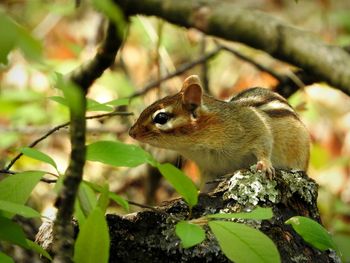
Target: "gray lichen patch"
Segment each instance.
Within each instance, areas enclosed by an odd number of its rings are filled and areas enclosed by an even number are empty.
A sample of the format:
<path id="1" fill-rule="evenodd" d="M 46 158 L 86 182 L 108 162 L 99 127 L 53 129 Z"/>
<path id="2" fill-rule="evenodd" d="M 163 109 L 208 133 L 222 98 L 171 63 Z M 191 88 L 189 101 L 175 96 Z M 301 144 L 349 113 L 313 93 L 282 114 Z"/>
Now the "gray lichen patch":
<path id="1" fill-rule="evenodd" d="M 294 171 L 285 172 L 287 171 L 281 171 L 282 177 L 283 181 L 284 179 L 285 184 L 289 186 L 289 191 L 287 191 L 288 197 L 291 197 L 294 193 L 298 193 L 303 199 L 305 201 L 310 204 L 312 204 L 315 197 L 317 197 L 317 185 L 314 181 L 310 180 L 306 180 L 305 178 L 301 176 L 300 172 Z"/>
<path id="2" fill-rule="evenodd" d="M 240 205 L 244 207 L 255 207 L 260 201 L 264 202 L 269 201 L 275 203 L 279 201 L 279 192 L 276 188 L 276 181 L 267 179 L 263 173 L 252 168 L 251 170 L 243 171 L 242 170 L 235 172 L 231 178 L 226 182 L 228 185 L 227 189 L 223 196 L 223 200 L 234 200 Z"/>
<path id="3" fill-rule="evenodd" d="M 295 194 L 301 197 L 307 204 L 312 204 L 317 196 L 317 192 L 318 188 L 316 183 L 311 179 L 306 176 L 302 171 L 294 171 L 276 170 L 276 177 L 270 181 L 263 172 L 257 171 L 253 165 L 249 170 L 240 170 L 236 172 L 219 185 L 220 190 L 224 192 L 223 197 L 224 201 L 235 201 L 235 204 L 225 212 L 236 212 L 248 209 L 252 209 L 260 203 L 270 202 L 274 204 L 285 201 L 290 198 Z"/>

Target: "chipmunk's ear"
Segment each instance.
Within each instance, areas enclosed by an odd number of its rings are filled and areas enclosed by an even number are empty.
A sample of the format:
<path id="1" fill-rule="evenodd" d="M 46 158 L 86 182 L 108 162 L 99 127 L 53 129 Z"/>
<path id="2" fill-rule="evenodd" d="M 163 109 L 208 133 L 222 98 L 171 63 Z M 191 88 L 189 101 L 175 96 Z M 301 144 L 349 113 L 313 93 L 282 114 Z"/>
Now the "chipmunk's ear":
<path id="1" fill-rule="evenodd" d="M 185 79 L 183 86 L 181 90 L 182 98 L 182 102 L 186 109 L 190 110 L 191 111 L 195 110 L 197 107 L 201 106 L 202 102 L 202 93 L 203 93 L 199 78 L 197 75 L 192 75 Z"/>

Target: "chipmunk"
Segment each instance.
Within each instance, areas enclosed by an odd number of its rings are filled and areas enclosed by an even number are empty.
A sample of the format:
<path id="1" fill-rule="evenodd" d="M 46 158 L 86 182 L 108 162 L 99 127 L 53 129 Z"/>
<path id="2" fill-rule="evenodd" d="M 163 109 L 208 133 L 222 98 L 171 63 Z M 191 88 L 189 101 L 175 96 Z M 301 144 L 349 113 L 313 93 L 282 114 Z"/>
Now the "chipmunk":
<path id="1" fill-rule="evenodd" d="M 198 76 L 193 75 L 186 78 L 179 93 L 172 96 L 168 96 L 155 102 L 144 110 L 129 131 L 130 136 L 137 140 L 157 147 L 175 150 L 186 158 L 193 160 L 200 168 L 202 175 L 202 182 L 201 190 L 208 190 L 204 183 L 212 180 L 241 168 L 248 168 L 256 163 L 256 169 L 266 173 L 267 177 L 271 179 L 275 173 L 274 167 L 302 170 L 306 171 L 308 166 L 310 141 L 306 128 L 286 99 L 274 92 L 263 88 L 250 88 L 239 93 L 228 102 L 218 100 L 208 95 L 204 94 Z"/>

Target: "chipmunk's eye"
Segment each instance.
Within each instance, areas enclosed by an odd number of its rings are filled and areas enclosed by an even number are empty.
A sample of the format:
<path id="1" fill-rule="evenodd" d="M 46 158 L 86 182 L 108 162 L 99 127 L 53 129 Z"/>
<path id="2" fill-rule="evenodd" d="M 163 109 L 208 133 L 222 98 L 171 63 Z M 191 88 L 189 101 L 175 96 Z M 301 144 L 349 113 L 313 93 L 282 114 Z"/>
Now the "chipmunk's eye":
<path id="1" fill-rule="evenodd" d="M 167 123 L 167 122 L 171 117 L 170 115 L 164 112 L 160 112 L 153 118 L 153 122 L 156 123 L 163 125 L 163 124 Z"/>

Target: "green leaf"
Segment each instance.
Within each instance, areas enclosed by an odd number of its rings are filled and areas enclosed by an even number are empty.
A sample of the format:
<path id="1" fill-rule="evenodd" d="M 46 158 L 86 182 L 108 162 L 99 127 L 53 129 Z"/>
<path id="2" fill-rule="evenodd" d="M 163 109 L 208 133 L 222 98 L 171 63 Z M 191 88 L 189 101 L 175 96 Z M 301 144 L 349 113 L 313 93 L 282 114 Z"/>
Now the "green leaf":
<path id="1" fill-rule="evenodd" d="M 96 206 L 97 204 L 97 200 L 95 192 L 92 189 L 89 185 L 84 182 L 82 182 L 79 187 L 78 196 L 79 203 L 82 210 L 85 216 L 87 217 Z"/>
<path id="2" fill-rule="evenodd" d="M 98 205 L 101 209 L 103 213 L 105 213 L 107 209 L 109 202 L 109 188 L 108 184 L 105 184 L 102 188 L 100 196 L 98 200 Z"/>
<path id="3" fill-rule="evenodd" d="M 114 108 L 110 106 L 108 106 L 104 103 L 100 103 L 95 100 L 91 99 L 87 99 L 87 110 L 90 111 L 105 111 L 110 112 L 114 110 Z"/>
<path id="4" fill-rule="evenodd" d="M 121 206 L 124 210 L 129 211 L 129 204 L 125 199 L 118 195 L 112 192 L 109 192 L 108 195 L 110 199 L 114 201 Z M 87 181 L 84 181 L 84 183 L 88 185 L 93 189 L 96 191 L 101 193 L 103 190 L 101 186 Z"/>
<path id="5" fill-rule="evenodd" d="M 20 246 L 24 248 L 33 250 L 51 260 L 53 260 L 52 259 L 48 253 L 40 246 L 32 241 L 28 239 L 26 239 L 25 235 L 22 229 L 19 225 L 7 218 L 1 217 L 0 215 L 0 240 L 6 241 Z M 4 262 L 2 261 L 1 260 L 1 255 L 0 257 L 0 262 Z"/>
<path id="6" fill-rule="evenodd" d="M 25 147 L 21 149 L 21 152 L 25 155 L 32 158 L 49 164 L 55 168 L 57 171 L 57 166 L 55 162 L 51 157 L 44 153 L 36 149 L 27 147 Z"/>
<path id="7" fill-rule="evenodd" d="M 75 244 L 74 255 L 74 262 L 77 263 L 107 263 L 109 256 L 109 247 L 110 245 L 108 227 L 104 215 L 100 208 L 101 207 L 96 206 L 94 210 L 90 214 L 81 228 L 79 233 Z"/>
<path id="8" fill-rule="evenodd" d="M 81 226 L 85 223 L 86 216 L 85 215 L 80 205 L 80 203 L 78 199 L 75 200 L 74 211 L 74 218 L 76 218 L 78 222 L 78 225 Z"/>
<path id="9" fill-rule="evenodd" d="M 176 234 L 181 240 L 182 245 L 184 248 L 188 248 L 198 244 L 202 242 L 205 238 L 205 231 L 198 225 L 185 221 L 181 221 L 176 224 L 176 228 L 175 230 Z"/>
<path id="10" fill-rule="evenodd" d="M 158 168 L 161 173 L 166 179 L 184 199 L 188 204 L 191 208 L 192 207 L 197 204 L 198 200 L 198 191 L 195 185 L 192 180 L 188 177 L 180 170 L 172 165 L 168 163 L 164 164 L 160 164 L 159 163 Z"/>
<path id="11" fill-rule="evenodd" d="M 273 241 L 260 231 L 239 223 L 220 221 L 210 221 L 208 224 L 218 241 L 223 253 L 231 260 L 237 263 L 246 262 L 264 262 L 269 263 L 280 262 L 280 258 L 279 253 Z"/>
<path id="12" fill-rule="evenodd" d="M 0 216 L 0 240 L 6 241 L 20 246 L 25 248 L 29 248 L 26 239 L 25 235 L 21 227 L 10 219 L 3 217 Z"/>
<path id="13" fill-rule="evenodd" d="M 35 187 L 45 173 L 46 172 L 40 171 L 25 171 L 27 172 L 18 173 L 7 177 L 0 182 L 0 200 L 10 201 L 19 204 L 24 204 L 27 200 L 34 187 Z"/>
<path id="14" fill-rule="evenodd" d="M 26 239 L 27 244 L 30 249 L 45 257 L 50 260 L 52 260 L 52 258 L 48 252 L 41 247 L 41 246 L 34 242 L 28 239 Z"/>
<path id="15" fill-rule="evenodd" d="M 98 141 L 87 146 L 87 160 L 100 162 L 106 164 L 119 167 L 121 166 L 128 167 L 134 167 L 147 162 L 150 163 L 154 162 L 153 158 L 148 153 L 138 146 L 129 144 L 124 144 L 120 142 L 110 141 Z"/>
<path id="16" fill-rule="evenodd" d="M 64 174 L 60 174 L 59 177 L 58 177 L 54 187 L 54 192 L 58 194 L 59 194 L 62 188 L 64 180 L 66 175 Z"/>
<path id="17" fill-rule="evenodd" d="M 0 63 L 5 64 L 7 64 L 7 58 L 10 51 L 15 48 L 16 43 L 17 39 L 17 27 L 9 17 L 1 10 L 0 11 L 0 25 L 1 23 L 0 32 L 1 37 L 0 46 Z"/>
<path id="18" fill-rule="evenodd" d="M 332 238 L 325 228 L 315 221 L 309 218 L 301 216 L 296 216 L 287 220 L 285 223 L 292 225 L 293 229 L 307 242 L 316 248 L 322 251 L 329 249 L 338 250 Z"/>
<path id="19" fill-rule="evenodd" d="M 59 96 L 52 96 L 47 98 L 49 98 L 49 99 L 58 103 L 64 106 L 69 107 L 67 100 L 63 97 Z"/>
<path id="20" fill-rule="evenodd" d="M 249 219 L 262 220 L 269 219 L 273 217 L 273 213 L 271 208 L 265 208 L 257 207 L 257 208 L 250 212 L 234 213 L 222 213 L 207 215 L 208 218 L 218 218 L 227 219 L 234 218 Z"/>
<path id="21" fill-rule="evenodd" d="M 114 193 L 110 192 L 109 193 L 109 198 L 111 199 L 121 206 L 124 210 L 129 211 L 129 204 L 125 199 L 118 195 Z"/>
<path id="22" fill-rule="evenodd" d="M 84 103 L 85 98 L 82 91 L 81 90 L 78 86 L 71 82 L 67 81 L 65 85 L 61 87 L 65 98 L 71 111 L 72 112 L 78 116 L 84 116 L 85 114 L 85 108 Z"/>
<path id="23" fill-rule="evenodd" d="M 30 59 L 40 60 L 42 53 L 42 48 L 41 43 L 32 36 L 28 31 L 18 24 L 11 18 L 5 14 L 1 9 L 0 12 L 0 26 L 1 24 L 0 33 L 1 37 L 0 46 L 0 63 L 7 64 L 7 57 L 10 51 L 17 47 L 19 47 L 25 56 Z"/>
<path id="24" fill-rule="evenodd" d="M 41 42 L 36 39 L 24 28 L 20 26 L 19 25 L 17 29 L 18 35 L 17 44 L 23 53 L 28 59 L 35 60 L 41 60 L 42 56 L 42 46 Z"/>
<path id="25" fill-rule="evenodd" d="M 0 253 L 0 262 L 5 263 L 15 263 L 13 259 L 5 254 L 1 252 Z"/>
<path id="26" fill-rule="evenodd" d="M 85 114 L 85 97 L 81 89 L 75 84 L 69 80 L 64 78 L 63 76 L 57 73 L 56 76 L 56 84 L 58 88 L 62 90 L 64 97 L 65 100 L 71 112 L 78 116 L 84 116 Z"/>
<path id="27" fill-rule="evenodd" d="M 30 207 L 12 202 L 1 200 L 0 201 L 0 210 L 11 213 L 11 214 L 15 214 L 28 218 L 40 217 L 41 216 L 40 213 Z"/>

